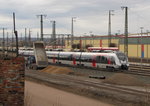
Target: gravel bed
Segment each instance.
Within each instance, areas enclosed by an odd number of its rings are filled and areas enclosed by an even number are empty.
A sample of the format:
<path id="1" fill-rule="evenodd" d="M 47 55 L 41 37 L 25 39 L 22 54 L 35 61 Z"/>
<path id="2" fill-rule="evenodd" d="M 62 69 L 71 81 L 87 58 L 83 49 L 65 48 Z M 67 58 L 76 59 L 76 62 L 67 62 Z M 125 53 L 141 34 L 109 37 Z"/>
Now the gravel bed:
<path id="1" fill-rule="evenodd" d="M 117 72 L 109 71 L 102 71 L 94 69 L 89 69 L 91 68 L 87 69 L 89 68 L 83 68 L 71 67 L 69 68 L 75 72 L 83 74 L 83 77 L 89 77 L 89 75 L 98 76 L 106 76 L 104 77 L 108 78 L 115 74 L 116 73 L 122 73 L 124 72 L 120 72 L 116 71 Z M 134 77 L 135 77 L 143 82 L 147 84 L 150 84 L 150 77 L 148 76 L 133 75 L 130 75 Z"/>

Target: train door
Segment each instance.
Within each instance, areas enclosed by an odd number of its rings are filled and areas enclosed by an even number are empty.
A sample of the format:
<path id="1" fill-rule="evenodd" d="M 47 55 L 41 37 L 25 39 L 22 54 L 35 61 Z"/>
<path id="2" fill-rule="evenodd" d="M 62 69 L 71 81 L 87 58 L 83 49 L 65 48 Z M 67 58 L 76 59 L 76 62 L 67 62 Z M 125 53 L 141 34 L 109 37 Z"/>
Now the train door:
<path id="1" fill-rule="evenodd" d="M 59 57 L 59 61 L 60 63 L 64 64 L 73 65 L 71 64 L 72 58 L 72 54 L 70 53 L 60 53 Z"/>
<path id="2" fill-rule="evenodd" d="M 83 54 L 79 53 L 75 53 L 73 56 L 72 62 L 73 60 L 73 65 L 75 65 L 80 66 L 81 64 L 81 55 Z"/>
<path id="3" fill-rule="evenodd" d="M 96 63 L 97 63 L 96 67 L 101 68 L 106 68 L 107 64 L 108 66 L 108 61 L 107 56 L 101 55 L 100 56 L 96 56 Z"/>
<path id="4" fill-rule="evenodd" d="M 92 59 L 93 61 L 92 57 L 93 59 L 92 55 L 88 54 L 84 54 L 83 56 L 82 54 L 81 61 L 81 65 L 84 66 L 91 67 Z"/>

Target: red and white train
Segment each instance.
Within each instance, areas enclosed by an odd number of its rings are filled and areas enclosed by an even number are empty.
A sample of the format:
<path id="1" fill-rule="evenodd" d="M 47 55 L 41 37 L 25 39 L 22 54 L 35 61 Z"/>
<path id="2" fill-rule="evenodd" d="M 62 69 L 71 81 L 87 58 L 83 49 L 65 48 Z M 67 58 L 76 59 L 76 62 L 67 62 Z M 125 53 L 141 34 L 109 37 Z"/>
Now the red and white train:
<path id="1" fill-rule="evenodd" d="M 76 66 L 82 66 L 98 68 L 107 68 L 115 70 L 120 70 L 118 69 L 124 70 L 128 70 L 129 65 L 128 58 L 125 54 L 119 51 L 102 52 L 101 53 L 85 52 L 70 52 L 54 51 L 46 51 L 49 63 L 58 64 L 64 64 Z M 25 56 L 34 55 L 33 51 L 20 51 L 20 54 L 27 55 Z"/>

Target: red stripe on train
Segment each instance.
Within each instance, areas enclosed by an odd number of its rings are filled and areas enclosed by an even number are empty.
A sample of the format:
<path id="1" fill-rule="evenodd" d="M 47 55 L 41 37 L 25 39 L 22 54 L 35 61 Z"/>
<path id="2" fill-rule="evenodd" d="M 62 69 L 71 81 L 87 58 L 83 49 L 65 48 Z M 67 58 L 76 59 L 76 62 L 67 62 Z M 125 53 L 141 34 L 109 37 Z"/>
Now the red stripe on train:
<path id="1" fill-rule="evenodd" d="M 96 67 L 96 61 L 94 59 L 92 62 L 92 66 L 95 67 Z"/>

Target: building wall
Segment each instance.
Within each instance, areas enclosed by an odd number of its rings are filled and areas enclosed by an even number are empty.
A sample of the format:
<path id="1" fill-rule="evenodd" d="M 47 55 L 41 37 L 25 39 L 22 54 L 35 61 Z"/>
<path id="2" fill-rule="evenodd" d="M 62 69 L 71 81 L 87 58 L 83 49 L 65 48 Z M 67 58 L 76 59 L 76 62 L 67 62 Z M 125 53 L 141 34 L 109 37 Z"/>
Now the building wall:
<path id="1" fill-rule="evenodd" d="M 102 40 L 102 47 L 108 47 L 108 40 Z"/>
<path id="2" fill-rule="evenodd" d="M 95 47 L 108 47 L 108 38 L 104 37 L 106 38 L 90 38 L 84 39 L 86 38 L 76 39 L 74 42 L 74 44 L 76 44 L 80 43 L 80 39 L 82 43 L 82 45 L 81 43 L 82 47 L 83 47 L 88 44 L 94 45 L 92 46 Z M 141 48 L 140 41 L 139 39 L 141 38 L 129 38 L 128 51 L 128 56 L 131 57 L 139 57 L 140 59 L 141 55 Z M 149 43 L 150 37 L 148 38 L 144 38 L 142 42 L 144 43 L 144 58 L 150 58 L 150 41 Z M 111 43 L 115 43 L 119 49 L 120 51 L 124 52 L 124 39 L 114 38 L 111 41 Z M 66 48 L 69 48 L 69 46 L 66 46 Z M 148 50 L 147 48 L 148 46 Z"/>
<path id="3" fill-rule="evenodd" d="M 0 106 L 24 106 L 24 87 L 25 71 L 25 62 L 24 58 L 20 57 L 10 60 L 0 60 L 0 90 Z"/>

